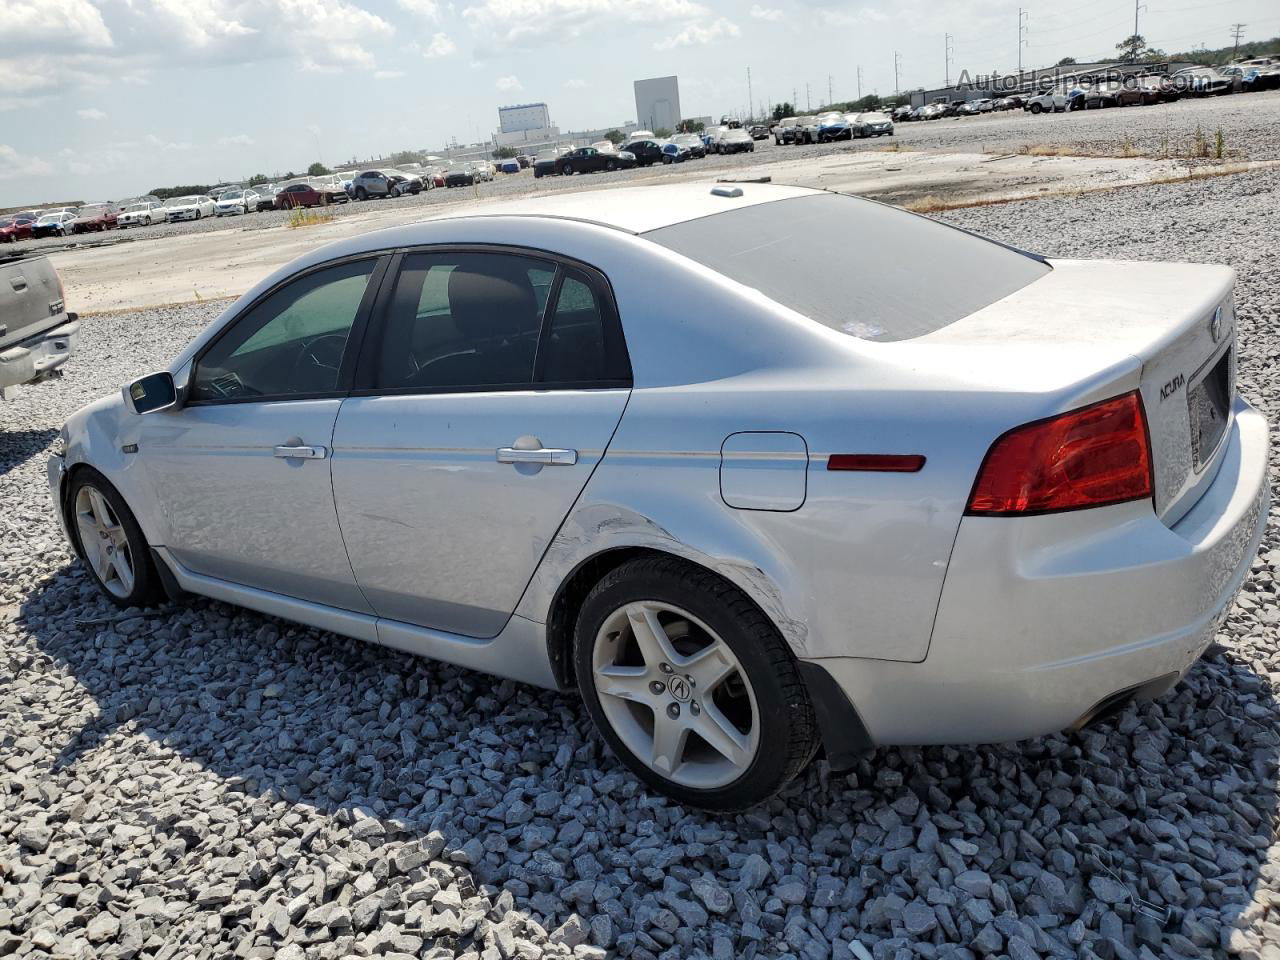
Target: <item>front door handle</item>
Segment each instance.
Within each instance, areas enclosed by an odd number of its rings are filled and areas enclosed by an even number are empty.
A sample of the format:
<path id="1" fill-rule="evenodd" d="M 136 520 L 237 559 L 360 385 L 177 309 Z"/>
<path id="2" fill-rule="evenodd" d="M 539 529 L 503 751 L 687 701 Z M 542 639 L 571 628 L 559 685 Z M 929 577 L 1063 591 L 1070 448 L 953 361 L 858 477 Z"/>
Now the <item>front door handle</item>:
<path id="1" fill-rule="evenodd" d="M 276 458 L 318 460 L 324 459 L 329 451 L 323 446 L 299 445 L 284 445 L 274 447 L 273 454 Z"/>
<path id="2" fill-rule="evenodd" d="M 572 449 L 552 448 L 522 449 L 508 447 L 497 449 L 496 458 L 499 463 L 521 464 L 560 465 L 575 465 L 577 461 L 577 451 Z"/>

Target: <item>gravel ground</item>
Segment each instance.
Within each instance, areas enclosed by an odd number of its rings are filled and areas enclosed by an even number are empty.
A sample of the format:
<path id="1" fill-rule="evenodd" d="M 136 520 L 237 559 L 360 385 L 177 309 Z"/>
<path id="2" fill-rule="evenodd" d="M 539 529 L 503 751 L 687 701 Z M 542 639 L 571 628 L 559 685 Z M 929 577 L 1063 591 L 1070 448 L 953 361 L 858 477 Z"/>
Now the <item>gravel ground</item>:
<path id="1" fill-rule="evenodd" d="M 428 215 L 436 206 L 476 197 L 514 197 L 535 193 L 627 182 L 640 177 L 688 175 L 694 169 L 701 175 L 727 175 L 771 161 L 815 158 L 852 151 L 881 149 L 893 143 L 905 150 L 1004 153 L 1046 144 L 1085 153 L 1116 155 L 1126 140 L 1137 153 L 1154 157 L 1186 155 L 1198 128 L 1212 143 L 1216 130 L 1222 129 L 1227 155 L 1237 159 L 1280 160 L 1280 90 L 1263 93 L 1182 101 L 1158 106 L 1033 115 L 1021 111 L 896 125 L 895 139 L 881 138 L 821 145 L 777 147 L 771 139 L 757 143 L 755 153 L 709 157 L 684 164 L 586 176 L 533 178 L 531 170 L 514 175 L 497 174 L 495 181 L 472 188 L 434 189 L 414 197 L 338 205 L 332 211 L 336 217 L 361 216 L 386 204 L 421 206 Z M 231 229 L 253 230 L 286 224 L 289 214 L 280 210 L 237 217 L 212 218 L 95 234 L 82 242 L 116 241 Z M 17 244 L 16 250 L 59 249 L 68 245 L 65 239 L 49 238 Z"/>
<path id="2" fill-rule="evenodd" d="M 1081 734 L 982 748 L 879 749 L 847 776 L 815 763 L 781 799 L 740 817 L 705 817 L 650 794 L 601 748 L 578 701 L 198 600 L 185 607 L 123 618 L 97 596 L 56 531 L 43 481 L 44 453 L 68 411 L 165 360 L 219 309 L 208 304 L 88 319 L 81 350 L 63 379 L 33 388 L 0 410 L 0 763 L 0 956 L 206 958 L 471 957 L 775 957 L 901 960 L 917 957 L 1280 957 L 1280 850 L 1275 837 L 1280 722 L 1276 711 L 1279 535 L 1271 528 L 1250 581 L 1209 654 L 1171 694 Z M 1049 254 L 1222 261 L 1240 269 L 1241 390 L 1273 417 L 1279 410 L 1280 296 L 1273 264 L 1280 236 L 1280 173 L 1268 173 L 952 212 L 946 219 Z"/>

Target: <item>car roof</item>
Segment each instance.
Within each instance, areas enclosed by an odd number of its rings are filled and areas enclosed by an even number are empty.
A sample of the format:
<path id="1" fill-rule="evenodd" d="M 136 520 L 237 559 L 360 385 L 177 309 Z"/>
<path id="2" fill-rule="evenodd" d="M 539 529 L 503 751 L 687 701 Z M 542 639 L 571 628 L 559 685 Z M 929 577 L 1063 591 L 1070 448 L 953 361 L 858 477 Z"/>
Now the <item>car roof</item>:
<path id="1" fill-rule="evenodd" d="M 446 212 L 431 219 L 448 219 L 472 216 L 526 216 L 581 220 L 637 234 L 749 206 L 812 195 L 823 192 L 808 188 L 767 184 L 721 184 L 726 189 L 741 189 L 742 195 L 737 197 L 715 195 L 711 192 L 718 184 L 706 181 L 656 186 L 622 188 L 551 194 L 510 201 L 498 201 L 456 212 Z"/>

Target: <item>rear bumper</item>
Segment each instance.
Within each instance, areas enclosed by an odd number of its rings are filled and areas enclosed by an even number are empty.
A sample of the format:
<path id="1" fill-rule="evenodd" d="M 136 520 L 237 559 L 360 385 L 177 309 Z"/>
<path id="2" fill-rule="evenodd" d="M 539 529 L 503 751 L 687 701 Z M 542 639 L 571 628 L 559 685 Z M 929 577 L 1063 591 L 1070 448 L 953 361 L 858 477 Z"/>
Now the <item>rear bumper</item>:
<path id="1" fill-rule="evenodd" d="M 1121 691 L 1136 691 L 1140 697 L 1158 695 L 1182 677 L 1210 643 L 1254 560 L 1267 520 L 1269 435 L 1265 417 L 1240 398 L 1216 476 L 1193 508 L 1174 527 L 1165 527 L 1146 501 L 1092 510 L 1025 518 L 965 517 L 958 532 L 926 660 L 914 663 L 835 658 L 813 661 L 827 669 L 855 705 L 873 741 L 878 744 L 999 742 L 1041 735 L 1079 725 Z"/>
<path id="2" fill-rule="evenodd" d="M 75 350 L 80 323 L 69 313 L 67 322 L 27 340 L 0 350 L 0 389 L 34 381 L 63 366 Z"/>

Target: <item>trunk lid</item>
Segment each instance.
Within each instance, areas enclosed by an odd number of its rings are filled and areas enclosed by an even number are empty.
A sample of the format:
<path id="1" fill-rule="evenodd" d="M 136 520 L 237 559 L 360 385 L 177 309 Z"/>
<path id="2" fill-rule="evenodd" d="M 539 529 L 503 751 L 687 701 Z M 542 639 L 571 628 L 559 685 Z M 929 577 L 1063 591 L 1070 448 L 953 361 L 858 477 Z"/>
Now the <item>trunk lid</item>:
<path id="1" fill-rule="evenodd" d="M 1098 400 L 1139 387 L 1150 431 L 1156 512 L 1170 526 L 1184 516 L 1214 477 L 1230 422 L 1236 375 L 1233 270 L 1223 266 L 1136 262 L 1051 260 L 1052 272 L 990 306 L 912 343 L 983 348 L 985 376 L 1001 369 L 1005 389 L 1070 394 L 1074 385 L 1088 384 Z M 1133 384 L 1133 359 L 1141 366 Z"/>

